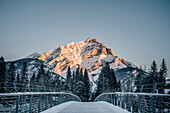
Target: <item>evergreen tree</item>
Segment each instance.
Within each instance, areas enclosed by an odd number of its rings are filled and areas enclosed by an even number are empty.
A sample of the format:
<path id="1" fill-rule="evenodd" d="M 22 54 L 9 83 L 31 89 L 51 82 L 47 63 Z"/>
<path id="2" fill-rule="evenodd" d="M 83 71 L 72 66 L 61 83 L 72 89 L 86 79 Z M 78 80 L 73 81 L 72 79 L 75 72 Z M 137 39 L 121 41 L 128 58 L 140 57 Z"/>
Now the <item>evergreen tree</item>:
<path id="1" fill-rule="evenodd" d="M 5 85 L 5 83 L 6 79 L 5 81 L 6 75 L 6 65 L 3 57 L 1 57 L 0 60 L 0 93 L 6 92 L 5 91 L 5 87 L 4 89 Z"/>
<path id="2" fill-rule="evenodd" d="M 76 80 L 75 89 L 74 93 L 81 98 L 82 101 L 87 101 L 87 99 L 85 99 L 86 95 L 86 90 L 84 82 L 83 74 L 82 73 L 82 69 L 80 73 L 79 68 L 79 67 L 76 69 L 75 82 Z"/>
<path id="3" fill-rule="evenodd" d="M 76 76 L 74 70 L 72 76 L 73 76 L 72 85 L 72 92 L 75 93 L 76 85 Z"/>
<path id="4" fill-rule="evenodd" d="M 44 82 L 44 78 L 45 74 L 44 67 L 43 63 L 42 63 L 38 72 L 37 76 L 36 80 L 37 78 L 37 88 L 38 86 L 37 90 L 39 91 L 43 91 L 46 90 L 45 87 Z"/>
<path id="5" fill-rule="evenodd" d="M 156 85 L 154 84 L 159 82 L 159 74 L 157 70 L 157 66 L 155 61 L 153 61 L 153 64 L 152 62 L 151 67 L 149 71 L 149 75 L 146 80 L 147 80 L 146 84 L 150 84 L 152 85 L 147 85 L 146 90 L 147 88 L 146 92 L 150 93 L 153 92 L 153 85 Z"/>
<path id="6" fill-rule="evenodd" d="M 109 92 L 110 88 L 110 80 L 109 80 L 111 77 L 111 72 L 110 67 L 108 62 L 106 62 L 106 64 L 102 67 L 101 72 L 99 75 L 98 81 L 98 85 L 96 93 L 96 97 L 97 96 L 102 93 L 105 92 Z"/>
<path id="7" fill-rule="evenodd" d="M 18 93 L 20 86 L 20 76 L 18 72 L 15 80 L 15 85 Z"/>
<path id="8" fill-rule="evenodd" d="M 23 64 L 22 70 L 21 74 L 22 72 L 21 77 L 20 85 L 21 83 L 20 87 L 20 91 L 23 92 L 27 92 L 28 90 L 28 79 L 27 68 L 27 64 L 25 61 Z"/>
<path id="9" fill-rule="evenodd" d="M 164 59 L 163 58 L 160 71 L 160 75 L 165 78 L 166 76 L 167 78 L 167 67 Z"/>
<path id="10" fill-rule="evenodd" d="M 109 91 L 114 92 L 118 86 L 118 85 L 115 74 L 113 69 L 109 70 L 111 71 L 110 74 L 111 74 L 109 78 L 110 78 L 109 81 Z"/>
<path id="11" fill-rule="evenodd" d="M 98 85 L 96 93 L 96 97 L 97 96 L 104 92 L 108 92 L 115 91 L 118 87 L 118 85 L 115 74 L 113 69 L 110 69 L 110 66 L 108 62 L 106 62 L 106 64 L 102 67 L 101 72 L 99 75 L 98 81 Z"/>
<path id="12" fill-rule="evenodd" d="M 84 77 L 84 83 L 86 92 L 85 90 L 86 93 L 84 98 L 86 100 L 84 101 L 89 101 L 90 95 L 90 80 L 89 79 L 87 70 L 85 68 Z"/>
<path id="13" fill-rule="evenodd" d="M 72 80 L 71 75 L 72 77 L 70 67 L 69 65 L 66 75 L 67 76 L 66 81 L 66 88 L 65 89 L 69 91 L 71 91 L 71 82 Z"/>
<path id="14" fill-rule="evenodd" d="M 15 80 L 15 69 L 13 61 L 10 65 L 10 67 L 8 71 L 8 74 L 6 80 L 6 88 L 7 92 L 15 92 L 14 84 Z"/>
<path id="15" fill-rule="evenodd" d="M 35 86 L 37 82 L 36 79 L 35 74 L 34 72 L 30 80 L 30 91 L 32 92 L 36 91 L 36 86 Z"/>
<path id="16" fill-rule="evenodd" d="M 137 87 L 136 92 L 140 92 L 140 88 L 141 88 L 143 84 L 142 76 L 139 72 L 136 77 L 135 83 L 136 87 Z"/>
<path id="17" fill-rule="evenodd" d="M 119 80 L 117 87 L 117 91 L 120 92 L 121 92 L 121 84 Z"/>
<path id="18" fill-rule="evenodd" d="M 52 86 L 51 81 L 51 74 L 48 70 L 47 72 L 44 76 L 44 83 L 46 90 L 51 88 L 51 84 Z"/>

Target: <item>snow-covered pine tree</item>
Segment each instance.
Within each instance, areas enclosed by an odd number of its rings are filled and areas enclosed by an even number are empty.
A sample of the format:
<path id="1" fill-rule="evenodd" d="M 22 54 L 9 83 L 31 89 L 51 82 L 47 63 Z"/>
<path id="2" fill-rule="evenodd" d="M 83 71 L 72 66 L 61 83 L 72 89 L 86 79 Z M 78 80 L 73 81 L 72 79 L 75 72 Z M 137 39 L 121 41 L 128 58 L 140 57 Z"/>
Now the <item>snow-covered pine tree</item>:
<path id="1" fill-rule="evenodd" d="M 3 57 L 1 57 L 0 60 L 0 93 L 6 92 L 5 91 L 4 87 L 5 85 L 6 71 L 6 65 Z"/>

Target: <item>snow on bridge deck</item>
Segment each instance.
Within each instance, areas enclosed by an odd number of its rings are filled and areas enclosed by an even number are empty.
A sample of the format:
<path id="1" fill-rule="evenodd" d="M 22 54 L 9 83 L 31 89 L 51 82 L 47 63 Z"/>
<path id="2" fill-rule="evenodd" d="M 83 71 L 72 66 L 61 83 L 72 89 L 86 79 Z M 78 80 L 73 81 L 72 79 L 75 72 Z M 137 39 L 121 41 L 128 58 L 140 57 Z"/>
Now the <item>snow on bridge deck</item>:
<path id="1" fill-rule="evenodd" d="M 72 102 L 67 102 L 51 108 L 46 110 L 47 111 L 40 112 L 43 113 L 131 113 L 123 109 L 113 105 L 107 102 L 102 101 L 98 102 L 78 102 L 70 101 Z"/>

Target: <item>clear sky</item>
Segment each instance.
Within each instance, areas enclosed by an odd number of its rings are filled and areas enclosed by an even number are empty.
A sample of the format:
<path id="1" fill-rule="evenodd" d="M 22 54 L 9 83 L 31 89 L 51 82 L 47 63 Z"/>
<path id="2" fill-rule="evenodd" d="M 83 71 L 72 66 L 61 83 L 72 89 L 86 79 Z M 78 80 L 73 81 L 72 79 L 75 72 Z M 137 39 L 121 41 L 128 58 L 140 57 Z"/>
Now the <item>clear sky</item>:
<path id="1" fill-rule="evenodd" d="M 140 65 L 144 66 L 145 65 L 149 68 L 153 60 L 156 60 L 158 67 L 160 67 L 160 64 L 163 58 L 165 58 L 168 68 L 168 73 L 170 76 L 170 0 L 66 0 L 0 0 L 0 56 L 4 56 L 6 61 L 19 59 L 24 57 L 34 52 L 43 53 L 50 50 L 74 41 L 77 42 L 87 39 L 89 37 L 97 37 L 100 42 L 103 42 L 104 45 L 113 49 L 116 55 L 134 63 L 134 64 L 138 66 Z"/>

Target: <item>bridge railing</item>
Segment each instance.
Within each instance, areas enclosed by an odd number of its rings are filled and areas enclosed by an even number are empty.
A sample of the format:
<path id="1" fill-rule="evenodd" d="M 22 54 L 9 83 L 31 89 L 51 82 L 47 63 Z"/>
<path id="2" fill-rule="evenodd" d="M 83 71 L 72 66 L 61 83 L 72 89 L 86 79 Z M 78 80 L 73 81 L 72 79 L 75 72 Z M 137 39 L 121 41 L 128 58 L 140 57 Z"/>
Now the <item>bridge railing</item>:
<path id="1" fill-rule="evenodd" d="M 127 110 L 128 111 L 135 113 L 155 113 L 170 112 L 170 96 L 169 94 L 165 94 L 147 93 L 140 93 L 122 92 L 111 92 L 109 93 L 104 93 L 98 96 L 94 101 L 106 101 L 122 108 Z"/>
<path id="2" fill-rule="evenodd" d="M 73 94 L 64 92 L 26 92 L 24 93 L 0 93 L 0 112 L 9 113 L 38 113 L 54 106 L 65 102 L 72 101 L 81 101 L 81 99 L 77 96 Z"/>

